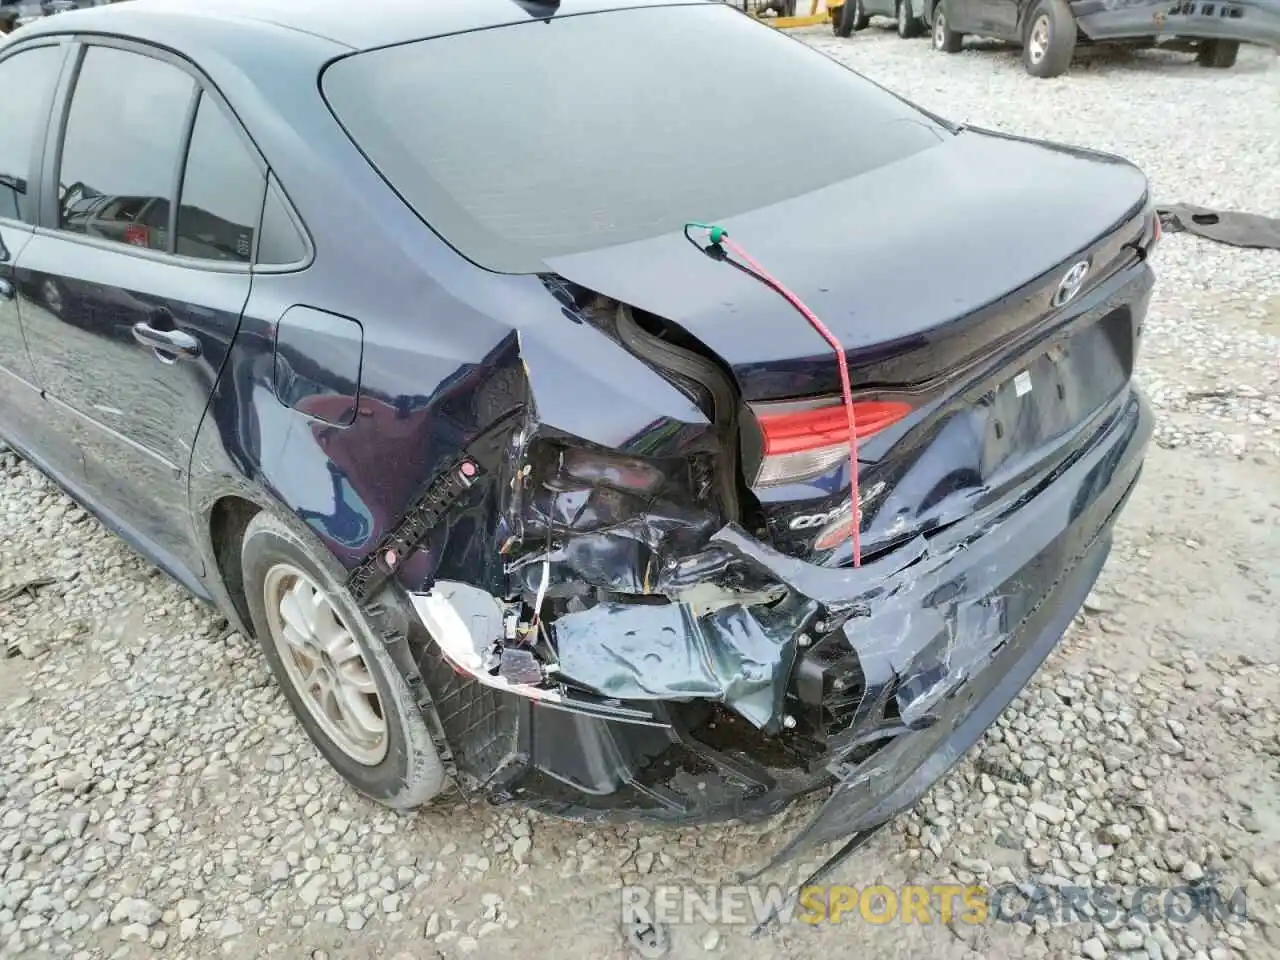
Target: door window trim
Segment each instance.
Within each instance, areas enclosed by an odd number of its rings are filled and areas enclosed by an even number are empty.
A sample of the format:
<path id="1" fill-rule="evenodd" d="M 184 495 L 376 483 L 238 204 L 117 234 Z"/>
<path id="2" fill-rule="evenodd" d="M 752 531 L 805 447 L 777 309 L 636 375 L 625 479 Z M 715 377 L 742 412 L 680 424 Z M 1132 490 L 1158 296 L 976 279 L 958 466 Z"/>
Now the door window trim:
<path id="1" fill-rule="evenodd" d="M 193 269 L 219 273 L 292 272 L 310 266 L 315 252 L 309 233 L 281 188 L 290 217 L 301 232 L 306 252 L 304 260 L 290 264 L 257 266 L 256 259 L 263 212 L 273 177 L 269 164 L 222 93 L 192 62 L 166 48 L 135 40 L 96 34 L 81 34 L 60 38 L 70 48 L 50 108 L 48 127 L 40 151 L 35 233 L 128 256 Z M 190 77 L 195 85 L 188 108 L 174 176 L 173 197 L 169 214 L 169 245 L 176 246 L 176 225 L 183 180 L 199 105 L 204 97 L 210 97 L 232 123 L 240 142 L 263 178 L 262 206 L 259 210 L 250 262 L 219 261 L 139 247 L 61 229 L 58 205 L 58 184 L 65 134 L 76 85 L 88 50 L 94 46 L 111 48 L 155 59 L 175 67 Z"/>
<path id="2" fill-rule="evenodd" d="M 66 38 L 41 36 L 26 42 L 21 42 L 0 52 L 0 66 L 11 58 L 33 50 L 50 47 L 62 48 L 63 61 L 58 66 L 54 84 L 47 94 L 40 112 L 44 114 L 43 136 L 39 127 L 34 133 L 27 171 L 27 187 L 31 210 L 34 211 L 34 222 L 0 216 L 0 225 L 30 233 L 35 232 L 41 222 L 44 154 L 48 130 L 52 122 L 53 113 L 59 99 L 75 45 Z"/>
<path id="3" fill-rule="evenodd" d="M 184 184 L 193 133 L 200 106 L 205 96 L 203 88 L 197 78 L 187 106 L 183 124 L 179 153 L 174 167 L 170 190 L 172 200 L 168 211 L 167 224 L 168 243 L 170 248 L 167 253 L 176 256 L 178 222 Z M 255 166 L 262 165 L 254 152 Z M 261 211 L 259 211 L 259 230 L 260 226 Z M 239 266 L 247 266 L 250 264 L 235 264 Z"/>

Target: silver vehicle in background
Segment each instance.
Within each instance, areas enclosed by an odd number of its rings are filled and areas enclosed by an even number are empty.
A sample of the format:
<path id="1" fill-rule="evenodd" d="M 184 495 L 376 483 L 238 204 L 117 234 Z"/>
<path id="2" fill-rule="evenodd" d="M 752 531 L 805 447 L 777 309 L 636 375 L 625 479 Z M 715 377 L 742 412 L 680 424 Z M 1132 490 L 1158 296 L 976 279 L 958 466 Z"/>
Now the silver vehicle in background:
<path id="1" fill-rule="evenodd" d="M 48 16 L 69 10 L 106 4 L 115 0 L 0 0 L 0 34 L 7 34 L 29 22 Z"/>

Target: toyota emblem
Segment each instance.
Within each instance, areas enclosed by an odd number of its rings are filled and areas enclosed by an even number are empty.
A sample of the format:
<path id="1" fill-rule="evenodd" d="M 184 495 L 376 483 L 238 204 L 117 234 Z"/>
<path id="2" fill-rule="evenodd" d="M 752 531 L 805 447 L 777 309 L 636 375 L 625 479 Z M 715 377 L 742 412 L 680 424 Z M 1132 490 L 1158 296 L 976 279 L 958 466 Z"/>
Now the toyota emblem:
<path id="1" fill-rule="evenodd" d="M 1052 306 L 1056 308 L 1061 307 L 1074 298 L 1082 287 L 1090 269 L 1090 263 L 1085 259 L 1074 264 L 1062 278 L 1051 300 Z"/>

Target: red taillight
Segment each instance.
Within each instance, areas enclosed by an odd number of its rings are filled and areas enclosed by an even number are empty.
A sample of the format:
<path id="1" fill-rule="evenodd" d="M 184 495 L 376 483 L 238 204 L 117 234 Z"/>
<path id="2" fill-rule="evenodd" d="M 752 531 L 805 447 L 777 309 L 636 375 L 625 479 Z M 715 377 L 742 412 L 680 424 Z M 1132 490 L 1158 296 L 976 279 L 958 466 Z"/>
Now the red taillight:
<path id="1" fill-rule="evenodd" d="M 793 453 L 847 442 L 847 418 L 843 405 L 835 404 L 814 409 L 759 415 L 758 419 L 764 438 L 764 452 L 766 456 Z M 894 401 L 859 401 L 854 404 L 858 437 L 870 436 L 904 417 L 911 409 L 908 404 Z"/>
<path id="2" fill-rule="evenodd" d="M 763 439 L 763 458 L 756 485 L 772 485 L 810 478 L 826 471 L 848 456 L 848 422 L 843 404 L 825 402 L 820 406 L 771 412 L 757 408 L 756 412 Z M 902 419 L 912 410 L 911 405 L 902 401 L 862 400 L 854 403 L 858 439 L 872 436 Z"/>
<path id="3" fill-rule="evenodd" d="M 145 225 L 137 224 L 133 224 L 125 228 L 124 235 L 124 243 L 142 247 L 149 247 L 149 228 Z"/>

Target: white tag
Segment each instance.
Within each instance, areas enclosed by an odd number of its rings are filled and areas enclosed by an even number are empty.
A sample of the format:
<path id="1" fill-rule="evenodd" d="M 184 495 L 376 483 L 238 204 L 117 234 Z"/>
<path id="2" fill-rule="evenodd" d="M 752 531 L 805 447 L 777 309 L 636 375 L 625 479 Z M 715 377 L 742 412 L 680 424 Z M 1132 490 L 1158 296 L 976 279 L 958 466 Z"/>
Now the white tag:
<path id="1" fill-rule="evenodd" d="M 1028 371 L 1023 371 L 1016 375 L 1013 381 L 1015 390 L 1015 396 L 1020 397 L 1032 391 L 1032 383 L 1030 375 Z"/>

